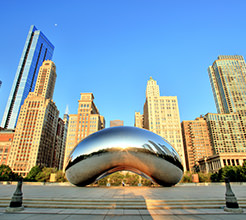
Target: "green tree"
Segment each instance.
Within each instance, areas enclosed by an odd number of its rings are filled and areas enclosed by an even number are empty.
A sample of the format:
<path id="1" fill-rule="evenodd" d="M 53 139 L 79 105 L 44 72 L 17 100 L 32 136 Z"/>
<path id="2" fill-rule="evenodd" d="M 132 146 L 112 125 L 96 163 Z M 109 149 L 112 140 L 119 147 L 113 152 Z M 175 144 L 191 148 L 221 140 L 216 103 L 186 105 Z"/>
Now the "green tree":
<path id="1" fill-rule="evenodd" d="M 219 182 L 219 179 L 218 172 L 211 174 L 211 177 L 210 178 L 212 182 Z"/>
<path id="2" fill-rule="evenodd" d="M 56 169 L 54 168 L 50 168 L 44 167 L 42 170 L 42 172 L 38 173 L 35 179 L 39 182 L 48 182 L 50 178 L 50 174 L 53 173 L 57 172 L 56 171 Z"/>
<path id="3" fill-rule="evenodd" d="M 181 181 L 183 183 L 191 183 L 192 181 L 192 173 L 191 173 L 187 171 L 188 172 L 185 172 Z"/>
<path id="4" fill-rule="evenodd" d="M 29 181 L 36 181 L 36 178 L 38 174 L 42 172 L 42 168 L 38 165 L 33 167 L 32 168 L 24 180 Z"/>
<path id="5" fill-rule="evenodd" d="M 97 184 L 100 186 L 106 186 L 108 179 L 111 181 L 109 181 L 112 186 L 118 186 L 122 185 L 122 182 L 130 186 L 136 186 L 138 185 L 140 176 L 137 174 L 129 172 L 126 172 L 125 174 L 121 172 L 116 172 L 97 181 Z M 142 177 L 142 181 L 141 179 L 142 185 L 146 186 L 150 186 L 152 183 L 151 181 L 147 179 Z"/>
<path id="6" fill-rule="evenodd" d="M 100 186 L 106 186 L 107 182 L 107 177 L 105 177 L 97 181 L 97 184 Z"/>
<path id="7" fill-rule="evenodd" d="M 192 169 L 194 172 L 195 173 L 199 173 L 200 172 L 200 168 L 198 164 L 195 164 L 192 168 Z"/>
<path id="8" fill-rule="evenodd" d="M 0 181 L 11 181 L 18 180 L 18 179 L 22 177 L 18 176 L 18 174 L 14 173 L 11 168 L 7 165 L 2 164 L 1 166 L 0 164 Z"/>
<path id="9" fill-rule="evenodd" d="M 222 181 L 224 181 L 225 177 L 228 177 L 231 182 L 236 182 L 238 181 L 237 172 L 237 167 L 231 166 L 226 166 L 222 169 L 225 169 L 223 170 L 224 172 L 224 176 L 222 176 Z"/>
<path id="10" fill-rule="evenodd" d="M 225 166 L 225 167 L 220 169 L 219 171 L 211 175 L 211 181 L 214 182 L 224 182 L 225 177 L 227 177 L 229 178 L 231 182 L 241 182 L 246 181 L 246 163 L 244 162 L 243 166 Z"/>
<path id="11" fill-rule="evenodd" d="M 67 180 L 65 176 L 65 174 L 62 170 L 58 170 L 56 173 L 56 181 L 59 182 L 66 182 Z"/>
<path id="12" fill-rule="evenodd" d="M 199 172 L 198 174 L 199 178 L 199 182 L 211 182 L 210 176 L 211 178 L 211 173 L 203 173 Z"/>
<path id="13" fill-rule="evenodd" d="M 244 162 L 241 169 L 242 181 L 246 182 L 246 161 L 244 161 Z"/>
<path id="14" fill-rule="evenodd" d="M 142 178 L 142 182 L 141 180 L 143 186 L 151 186 L 153 184 L 151 180 L 144 178 Z"/>
<path id="15" fill-rule="evenodd" d="M 139 177 L 140 179 L 139 175 L 138 175 L 134 173 L 129 174 L 131 173 L 128 174 L 127 172 L 128 175 L 126 175 L 125 180 L 126 184 L 130 185 L 131 186 L 137 186 L 139 182 Z"/>
<path id="16" fill-rule="evenodd" d="M 124 176 L 121 172 L 118 172 L 114 173 L 108 176 L 109 179 L 110 177 L 110 184 L 113 186 L 119 186 L 121 185 L 124 178 Z"/>

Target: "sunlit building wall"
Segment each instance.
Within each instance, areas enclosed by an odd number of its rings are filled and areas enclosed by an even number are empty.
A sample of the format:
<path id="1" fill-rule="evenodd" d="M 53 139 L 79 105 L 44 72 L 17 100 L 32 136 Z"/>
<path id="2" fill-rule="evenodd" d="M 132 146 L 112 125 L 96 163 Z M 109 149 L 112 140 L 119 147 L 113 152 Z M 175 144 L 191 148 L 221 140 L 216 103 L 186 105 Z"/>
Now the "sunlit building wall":
<path id="1" fill-rule="evenodd" d="M 231 153 L 246 152 L 246 140 L 244 130 L 242 125 L 240 122 L 240 117 L 237 113 L 223 114 L 208 113 L 205 116 L 208 126 L 210 134 L 211 142 L 213 149 L 214 153 L 216 154 Z"/>
<path id="2" fill-rule="evenodd" d="M 200 171 L 204 173 L 213 173 L 218 171 L 226 166 L 237 166 L 240 165 L 241 167 L 246 160 L 246 154 L 238 153 L 226 153 L 220 154 L 221 153 L 207 157 L 202 158 L 198 161 L 199 163 Z"/>
<path id="3" fill-rule="evenodd" d="M 246 138 L 246 86 L 246 65 L 243 56 L 235 55 L 226 55 L 224 56 L 218 56 L 218 59 L 214 61 L 213 65 L 208 68 L 209 77 L 216 105 L 217 110 L 219 114 L 207 114 L 206 117 L 211 135 L 211 139 L 215 153 L 227 153 L 246 152 L 245 138 Z"/>
<path id="4" fill-rule="evenodd" d="M 51 167 L 54 154 L 55 141 L 57 129 L 57 125 L 59 116 L 59 112 L 55 104 L 52 100 L 52 95 L 55 87 L 56 71 L 55 64 L 51 61 L 45 61 L 40 69 L 36 86 L 34 92 L 30 92 L 23 105 L 22 105 L 15 132 L 15 134 L 8 161 L 8 165 L 12 168 L 13 171 L 23 176 L 26 176 L 33 166 L 39 165 L 49 167 Z"/>
<path id="5" fill-rule="evenodd" d="M 214 61 L 213 65 L 208 68 L 208 71 L 215 101 L 218 113 L 228 113 L 237 112 L 240 114 L 245 115 L 246 107 L 246 77 L 245 79 L 246 71 L 246 65 L 243 56 L 233 55 L 235 56 L 218 56 L 218 59 Z"/>
<path id="6" fill-rule="evenodd" d="M 198 164 L 198 160 L 206 156 L 207 157 L 213 155 L 212 145 L 211 147 L 209 132 L 208 128 L 207 123 L 204 117 L 200 116 L 202 117 L 199 117 L 194 120 L 184 121 L 181 123 L 183 139 L 185 156 L 186 162 L 186 167 L 188 171 L 193 171 L 193 167 Z"/>
<path id="7" fill-rule="evenodd" d="M 143 128 L 143 116 L 144 115 L 140 114 L 140 112 L 135 112 L 134 125 L 136 127 Z"/>
<path id="8" fill-rule="evenodd" d="M 10 129 L 0 130 L 0 165 L 3 164 L 7 165 L 7 162 L 9 155 L 13 140 L 14 136 L 14 130 Z"/>
<path id="9" fill-rule="evenodd" d="M 93 93 L 81 93 L 81 96 L 79 101 L 78 102 L 78 113 L 76 114 L 70 114 L 69 116 L 69 120 L 66 145 L 65 151 L 64 168 L 64 170 L 67 163 L 68 158 L 71 152 L 76 145 L 83 139 L 89 135 L 99 130 L 103 129 L 105 125 L 105 121 L 104 117 L 100 115 L 98 110 L 95 104 L 94 103 L 94 98 Z"/>
<path id="10" fill-rule="evenodd" d="M 143 122 L 143 128 L 147 129 L 163 137 L 170 142 L 172 146 L 173 146 L 180 156 L 182 161 L 185 168 L 185 157 L 184 153 L 182 137 L 180 120 L 177 96 L 160 96 L 159 87 L 156 81 L 152 77 L 147 81 L 146 96 L 146 100 L 144 105 Z"/>

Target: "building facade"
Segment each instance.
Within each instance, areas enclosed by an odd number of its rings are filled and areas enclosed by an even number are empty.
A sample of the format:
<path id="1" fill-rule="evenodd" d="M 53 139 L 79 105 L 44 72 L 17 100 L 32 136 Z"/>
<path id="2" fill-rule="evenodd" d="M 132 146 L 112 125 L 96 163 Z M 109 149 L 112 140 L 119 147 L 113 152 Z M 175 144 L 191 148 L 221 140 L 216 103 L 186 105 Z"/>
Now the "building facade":
<path id="1" fill-rule="evenodd" d="M 176 96 L 160 96 L 159 87 L 156 81 L 152 77 L 147 81 L 146 96 L 146 100 L 144 105 L 143 122 L 143 128 L 147 129 L 161 136 L 171 143 L 180 156 L 182 160 L 185 170 L 185 157 L 184 153 L 182 137 L 180 121 L 179 110 L 178 105 L 178 101 Z M 140 114 L 134 114 L 141 118 Z M 135 121 L 140 120 L 135 117 Z"/>
<path id="2" fill-rule="evenodd" d="M 67 136 L 68 130 L 69 120 L 69 116 L 66 112 L 63 117 L 64 126 L 63 137 L 62 145 L 61 149 L 61 153 L 60 158 L 61 158 L 59 162 L 60 162 L 59 166 L 59 170 L 64 170 L 65 157 L 66 145 Z"/>
<path id="3" fill-rule="evenodd" d="M 240 153 L 238 152 L 245 153 L 246 151 L 246 140 L 244 131 L 243 126 L 242 126 L 240 117 L 237 113 L 223 114 L 222 114 L 209 113 L 205 115 L 205 118 L 207 122 L 210 134 L 211 143 L 213 147 L 214 154 L 233 153 Z"/>
<path id="4" fill-rule="evenodd" d="M 125 123 L 121 120 L 113 120 L 111 121 L 110 122 L 110 127 L 123 126 L 124 124 Z"/>
<path id="5" fill-rule="evenodd" d="M 7 165 L 7 162 L 11 148 L 14 136 L 14 130 L 10 129 L 0 130 L 0 165 L 3 164 Z"/>
<path id="6" fill-rule="evenodd" d="M 50 96 L 54 90 L 56 75 L 56 69 L 55 64 L 51 61 L 44 61 L 42 67 L 39 72 L 37 83 L 34 92 L 30 92 L 23 105 L 22 105 L 16 128 L 13 143 L 8 161 L 8 165 L 11 167 L 13 171 L 18 173 L 19 175 L 26 176 L 33 166 L 39 165 L 47 167 L 51 167 L 54 156 L 54 152 L 56 137 L 59 112 L 55 104 L 52 100 L 52 96 Z"/>
<path id="7" fill-rule="evenodd" d="M 202 117 L 197 118 L 194 120 L 184 121 L 181 123 L 183 139 L 185 158 L 187 171 L 193 171 L 193 167 L 198 164 L 198 160 L 204 157 L 207 157 L 213 155 L 213 150 L 210 141 L 209 131 L 208 128 L 207 123 L 204 117 L 200 116 Z"/>
<path id="8" fill-rule="evenodd" d="M 81 93 L 81 96 L 79 101 L 78 102 L 78 113 L 76 114 L 70 114 L 69 117 L 69 121 L 67 133 L 66 147 L 65 150 L 64 169 L 65 169 L 67 162 L 68 159 L 70 154 L 74 148 L 80 141 L 88 136 L 93 133 L 104 128 L 105 124 L 105 122 L 104 117 L 100 115 L 98 110 L 95 104 L 94 103 L 94 97 L 93 93 Z"/>
<path id="9" fill-rule="evenodd" d="M 143 114 L 142 114 L 139 112 L 135 112 L 135 115 L 134 120 L 135 118 L 134 122 L 134 126 L 139 128 L 143 128 L 143 122 L 144 124 L 143 119 Z"/>
<path id="10" fill-rule="evenodd" d="M 218 114 L 219 113 L 231 113 L 236 112 L 243 116 L 245 115 L 246 109 L 246 77 L 245 79 L 246 71 L 246 65 L 243 56 L 234 55 L 236 56 L 218 56 L 218 59 L 214 61 L 213 65 L 208 68 L 209 77 L 215 101 Z"/>
<path id="11" fill-rule="evenodd" d="M 64 150 L 62 149 L 63 145 L 64 135 L 65 124 L 63 120 L 60 118 L 58 118 L 57 128 L 56 131 L 55 142 L 53 155 L 52 166 L 53 167 L 57 168 L 58 170 L 62 170 L 63 167 L 61 163 L 65 161 L 61 158 L 63 157 L 64 159 Z"/>
<path id="12" fill-rule="evenodd" d="M 198 161 L 199 163 L 200 171 L 204 173 L 213 173 L 218 171 L 222 168 L 226 166 L 237 166 L 240 165 L 241 167 L 246 160 L 246 156 L 245 154 L 237 153 L 224 153 L 222 154 L 218 154 L 207 157 L 202 158 Z"/>
<path id="13" fill-rule="evenodd" d="M 19 63 L 11 90 L 9 96 L 4 113 L 1 125 L 4 128 L 14 129 L 16 125 L 20 109 L 25 100 L 30 92 L 33 92 L 35 87 L 39 69 L 43 62 L 48 59 L 52 59 L 54 47 L 41 31 L 36 29 L 36 27 L 32 25 L 30 28 L 21 57 Z"/>
<path id="14" fill-rule="evenodd" d="M 243 56 L 235 55 L 231 56 L 225 55 L 227 56 L 218 56 L 218 59 L 214 61 L 213 65 L 208 68 L 209 77 L 217 109 L 218 115 L 214 114 L 208 114 L 206 118 L 211 132 L 211 138 L 213 142 L 215 150 L 215 153 L 223 153 L 242 152 L 246 152 L 245 137 L 246 139 L 246 80 L 246 64 Z"/>

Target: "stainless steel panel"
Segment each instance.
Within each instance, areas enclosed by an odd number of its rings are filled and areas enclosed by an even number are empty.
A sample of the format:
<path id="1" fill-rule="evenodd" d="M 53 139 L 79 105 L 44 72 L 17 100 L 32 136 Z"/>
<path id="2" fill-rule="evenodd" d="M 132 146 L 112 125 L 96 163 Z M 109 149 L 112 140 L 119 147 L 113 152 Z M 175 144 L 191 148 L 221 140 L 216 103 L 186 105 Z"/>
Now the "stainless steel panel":
<path id="1" fill-rule="evenodd" d="M 183 168 L 180 157 L 173 147 L 162 137 L 154 133 L 147 130 L 135 127 L 121 126 L 104 129 L 93 134 L 82 140 L 74 149 L 71 153 L 66 168 L 66 178 L 73 184 L 80 186 L 84 186 L 94 182 L 112 173 L 123 170 L 128 170 L 148 178 L 157 183 L 164 186 L 169 186 L 174 185 L 179 182 L 183 174 Z"/>

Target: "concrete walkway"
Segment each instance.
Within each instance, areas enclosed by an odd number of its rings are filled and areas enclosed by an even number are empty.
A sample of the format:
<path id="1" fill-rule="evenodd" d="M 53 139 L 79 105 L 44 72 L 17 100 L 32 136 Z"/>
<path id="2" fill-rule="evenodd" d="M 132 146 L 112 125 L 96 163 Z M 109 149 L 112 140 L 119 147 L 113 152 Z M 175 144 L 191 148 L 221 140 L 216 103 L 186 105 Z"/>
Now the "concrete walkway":
<path id="1" fill-rule="evenodd" d="M 225 186 L 218 184 L 212 184 L 207 186 L 181 185 L 169 188 L 128 187 L 111 187 L 107 188 L 87 187 L 82 188 L 71 186 L 45 185 L 36 186 L 24 184 L 22 189 L 23 193 L 23 202 L 24 206 L 33 199 L 34 203 L 40 200 L 50 200 L 53 205 L 52 201 L 57 200 L 61 201 L 68 200 L 74 201 L 78 200 L 91 202 L 96 201 L 99 205 L 94 208 L 77 208 L 73 207 L 59 208 L 30 208 L 27 206 L 24 211 L 16 213 L 5 213 L 5 207 L 9 202 L 12 195 L 16 187 L 15 185 L 0 185 L 0 198 L 2 202 L 0 210 L 0 219 L 3 220 L 20 220 L 24 219 L 29 220 L 33 219 L 42 220 L 50 219 L 54 220 L 59 219 L 64 219 L 68 220 L 77 219 L 129 219 L 133 220 L 138 219 L 173 219 L 171 220 L 189 219 L 246 219 L 246 209 L 243 214 L 238 214 L 225 212 L 223 202 L 221 207 L 211 205 L 211 208 L 196 208 L 194 200 L 215 201 L 223 201 L 225 197 Z M 242 205 L 246 207 L 246 185 L 232 184 L 232 189 L 236 196 L 239 202 L 243 200 Z M 136 206 L 132 205 L 127 208 L 123 208 L 114 206 L 109 208 L 102 207 L 99 202 L 114 202 L 119 201 L 121 202 L 136 201 Z M 175 207 L 175 203 L 181 201 L 188 202 L 193 201 L 191 208 L 179 208 Z M 159 201 L 166 202 L 164 206 L 151 206 L 149 201 Z M 142 208 L 137 205 L 138 201 L 146 204 L 146 208 Z M 174 207 L 167 202 L 174 202 Z"/>

